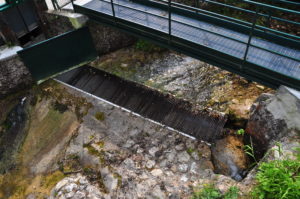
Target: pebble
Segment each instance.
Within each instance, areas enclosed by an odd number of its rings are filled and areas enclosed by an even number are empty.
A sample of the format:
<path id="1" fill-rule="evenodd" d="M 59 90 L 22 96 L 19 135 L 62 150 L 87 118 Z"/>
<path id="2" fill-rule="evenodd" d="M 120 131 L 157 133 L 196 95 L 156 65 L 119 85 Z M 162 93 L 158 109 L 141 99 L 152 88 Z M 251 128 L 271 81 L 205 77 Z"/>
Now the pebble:
<path id="1" fill-rule="evenodd" d="M 146 168 L 148 169 L 152 169 L 155 165 L 155 161 L 153 160 L 148 160 L 146 163 Z"/>
<path id="2" fill-rule="evenodd" d="M 154 176 L 159 176 L 163 174 L 162 170 L 160 169 L 155 169 L 151 171 L 151 174 Z"/>
<path id="3" fill-rule="evenodd" d="M 156 152 L 160 150 L 159 149 L 158 147 L 153 147 L 149 150 L 149 154 L 154 157 Z"/>
<path id="4" fill-rule="evenodd" d="M 178 167 L 178 171 L 184 173 L 188 171 L 188 165 L 186 164 L 179 164 Z"/>
<path id="5" fill-rule="evenodd" d="M 177 155 L 177 157 L 179 162 L 188 162 L 190 159 L 190 155 L 185 151 L 182 152 Z"/>

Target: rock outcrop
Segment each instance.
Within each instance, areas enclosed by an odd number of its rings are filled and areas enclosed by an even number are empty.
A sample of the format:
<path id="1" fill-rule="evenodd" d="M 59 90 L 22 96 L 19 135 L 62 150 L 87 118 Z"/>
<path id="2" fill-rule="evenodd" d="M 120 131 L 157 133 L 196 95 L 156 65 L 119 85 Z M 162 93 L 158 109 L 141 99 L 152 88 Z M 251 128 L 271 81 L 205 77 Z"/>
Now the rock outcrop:
<path id="1" fill-rule="evenodd" d="M 278 90 L 274 95 L 268 94 L 264 94 L 259 97 L 256 101 L 251 108 L 250 114 L 250 118 L 247 124 L 246 133 L 251 136 L 253 142 L 254 150 L 258 158 L 262 157 L 263 155 L 271 145 L 274 141 L 278 140 L 292 131 L 300 132 L 300 92 L 283 86 L 278 89 Z"/>

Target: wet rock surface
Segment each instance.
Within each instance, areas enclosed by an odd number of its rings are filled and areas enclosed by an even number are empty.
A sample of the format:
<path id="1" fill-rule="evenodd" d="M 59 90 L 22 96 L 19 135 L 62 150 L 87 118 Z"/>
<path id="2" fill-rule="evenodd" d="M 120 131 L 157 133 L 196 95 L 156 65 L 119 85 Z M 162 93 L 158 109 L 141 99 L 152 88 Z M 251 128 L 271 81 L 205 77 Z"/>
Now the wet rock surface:
<path id="1" fill-rule="evenodd" d="M 232 119 L 238 121 L 241 119 L 247 119 L 250 108 L 252 104 L 259 95 L 264 92 L 271 92 L 272 90 L 256 83 L 250 82 L 236 75 L 187 56 L 170 51 L 164 50 L 159 50 L 152 52 L 138 50 L 134 47 L 128 47 L 103 56 L 91 65 L 95 67 L 125 78 L 145 85 L 163 92 L 170 93 L 176 97 L 185 99 L 193 103 L 196 109 L 211 108 L 217 111 L 228 113 L 233 116 Z"/>
<path id="2" fill-rule="evenodd" d="M 19 101 L 7 116 L 6 120 L 4 122 L 0 127 L 0 173 L 4 173 L 15 167 L 15 162 L 17 157 L 17 153 L 23 141 L 26 136 L 26 131 L 25 126 L 27 122 L 28 117 L 27 113 L 28 105 L 25 96 L 23 99 L 19 99 Z"/>

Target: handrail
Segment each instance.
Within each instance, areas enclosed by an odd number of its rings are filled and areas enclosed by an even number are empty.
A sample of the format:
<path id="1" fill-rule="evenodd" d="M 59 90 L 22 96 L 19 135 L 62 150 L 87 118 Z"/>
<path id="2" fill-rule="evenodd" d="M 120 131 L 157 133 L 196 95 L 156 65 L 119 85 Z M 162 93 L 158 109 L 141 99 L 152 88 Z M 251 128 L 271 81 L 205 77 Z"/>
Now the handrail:
<path id="1" fill-rule="evenodd" d="M 214 17 L 222 19 L 231 21 L 231 22 L 239 24 L 247 27 L 251 27 L 252 25 L 251 23 L 230 17 L 226 16 L 216 13 L 201 9 L 185 5 L 177 3 L 171 2 L 171 6 L 172 5 L 179 8 L 183 8 L 187 10 L 196 12 L 201 13 L 207 14 Z M 288 33 L 284 32 L 269 28 L 264 26 L 256 25 L 256 29 L 262 31 L 268 32 L 286 37 L 290 38 L 293 42 L 294 41 L 300 40 L 300 36 L 293 35 Z M 165 0 L 153 0 L 154 2 L 157 1 L 165 4 L 168 2 Z M 106 0 L 101 0 L 104 1 Z"/>
<path id="2" fill-rule="evenodd" d="M 239 7 L 230 5 L 215 1 L 211 0 L 205 0 L 205 2 L 206 2 L 217 5 L 223 6 L 236 10 L 248 13 L 255 14 L 257 13 L 251 10 L 244 9 Z M 272 19 L 284 22 L 293 24 L 298 25 L 300 26 L 300 23 L 298 22 L 293 21 L 284 19 L 282 18 L 271 16 Z M 257 15 L 260 16 L 265 17 L 269 17 L 269 15 L 263 13 L 259 13 L 258 11 Z"/>
<path id="3" fill-rule="evenodd" d="M 292 4 L 290 5 L 300 6 L 300 3 L 286 0 L 270 0 L 272 1 L 281 3 Z"/>
<path id="4" fill-rule="evenodd" d="M 253 22 L 252 25 L 251 31 L 249 35 L 248 42 L 246 42 L 233 38 L 227 36 L 208 30 L 204 29 L 200 27 L 195 26 L 191 24 L 184 23 L 184 22 L 176 20 L 177 19 L 172 19 L 172 21 L 186 25 L 190 27 L 195 28 L 221 37 L 235 41 L 246 45 L 246 50 L 244 55 L 244 59 L 248 58 L 247 57 L 248 51 L 250 46 L 272 53 L 292 60 L 300 62 L 300 59 L 294 57 L 290 57 L 286 55 L 280 53 L 257 45 L 251 44 L 251 42 L 253 31 L 256 26 L 255 24 L 256 22 L 256 17 Z M 171 29 L 170 31 L 171 25 L 170 16 L 166 17 L 167 16 L 163 16 L 149 12 L 136 8 L 135 8 L 120 4 L 120 3 L 113 2 L 114 5 L 118 5 L 118 6 L 141 12 L 145 14 L 149 14 L 157 17 L 167 19 L 169 22 L 169 33 L 168 31 L 169 37 L 169 41 L 170 43 L 171 35 Z M 102 1 L 109 3 L 108 0 L 99 0 Z M 112 6 L 112 10 L 114 13 L 114 6 Z M 113 17 L 117 17 L 117 16 L 113 14 Z M 171 0 L 167 0 L 169 1 Z"/>
<path id="5" fill-rule="evenodd" d="M 283 12 L 290 13 L 298 15 L 300 15 L 300 12 L 295 10 L 288 9 L 275 6 L 273 6 L 266 4 L 262 3 L 249 0 L 243 0 L 244 2 L 258 6 L 265 7 L 265 8 L 279 10 Z"/>
<path id="6" fill-rule="evenodd" d="M 253 24 L 246 21 L 241 20 L 231 17 L 216 13 L 198 8 L 174 2 L 171 3 L 171 4 L 176 7 L 186 9 L 197 13 L 201 12 L 212 16 L 225 19 L 236 23 L 244 25 L 249 27 L 253 26 L 251 25 Z M 258 25 L 256 25 L 256 29 L 264 31 L 270 32 L 294 39 L 296 40 L 300 40 L 300 36 L 298 36 L 284 32 L 270 28 L 264 26 Z M 166 4 L 166 0 L 149 0 L 156 2 L 154 1 L 160 2 Z M 272 19 L 275 19 L 273 17 L 272 15 Z M 281 20 L 284 21 L 284 20 L 286 19 Z M 298 24 L 299 23 L 295 24 L 298 25 Z"/>

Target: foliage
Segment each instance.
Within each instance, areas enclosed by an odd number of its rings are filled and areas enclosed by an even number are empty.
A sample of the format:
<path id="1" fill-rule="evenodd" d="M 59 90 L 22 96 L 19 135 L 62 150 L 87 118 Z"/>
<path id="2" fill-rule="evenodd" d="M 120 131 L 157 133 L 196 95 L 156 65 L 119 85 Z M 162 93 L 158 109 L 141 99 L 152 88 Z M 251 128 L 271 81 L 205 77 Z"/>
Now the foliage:
<path id="1" fill-rule="evenodd" d="M 238 135 L 242 135 L 242 137 L 245 133 L 245 130 L 244 129 L 240 129 L 235 133 Z"/>
<path id="2" fill-rule="evenodd" d="M 230 188 L 226 193 L 225 192 L 224 199 L 238 199 L 238 197 L 239 189 L 237 187 L 233 186 L 231 187 Z"/>
<path id="3" fill-rule="evenodd" d="M 193 199 L 217 199 L 221 198 L 221 193 L 211 185 L 210 185 L 206 187 L 205 187 L 199 191 L 194 192 L 192 197 L 190 198 Z"/>
<path id="4" fill-rule="evenodd" d="M 253 145 L 252 139 L 250 135 L 250 146 L 249 144 L 244 146 L 244 150 L 247 155 L 251 157 L 254 161 L 254 163 L 250 165 L 250 168 L 255 165 L 259 163 L 258 162 L 255 156 Z"/>
<path id="5" fill-rule="evenodd" d="M 258 184 L 253 193 L 253 197 L 261 199 L 267 198 L 270 199 L 292 199 L 299 198 L 300 194 L 300 178 L 299 174 L 300 168 L 300 160 L 294 160 L 288 159 L 286 160 L 276 160 L 266 163 L 262 163 L 260 167 L 256 177 Z"/>
<path id="6" fill-rule="evenodd" d="M 229 188 L 229 190 L 223 195 L 212 185 L 208 185 L 202 189 L 193 193 L 193 197 L 192 195 L 191 199 L 236 199 L 238 198 L 238 194 L 239 190 L 238 188 L 234 186 Z"/>
<path id="7" fill-rule="evenodd" d="M 195 149 L 190 147 L 187 149 L 187 153 L 191 155 L 194 151 L 195 153 Z"/>

